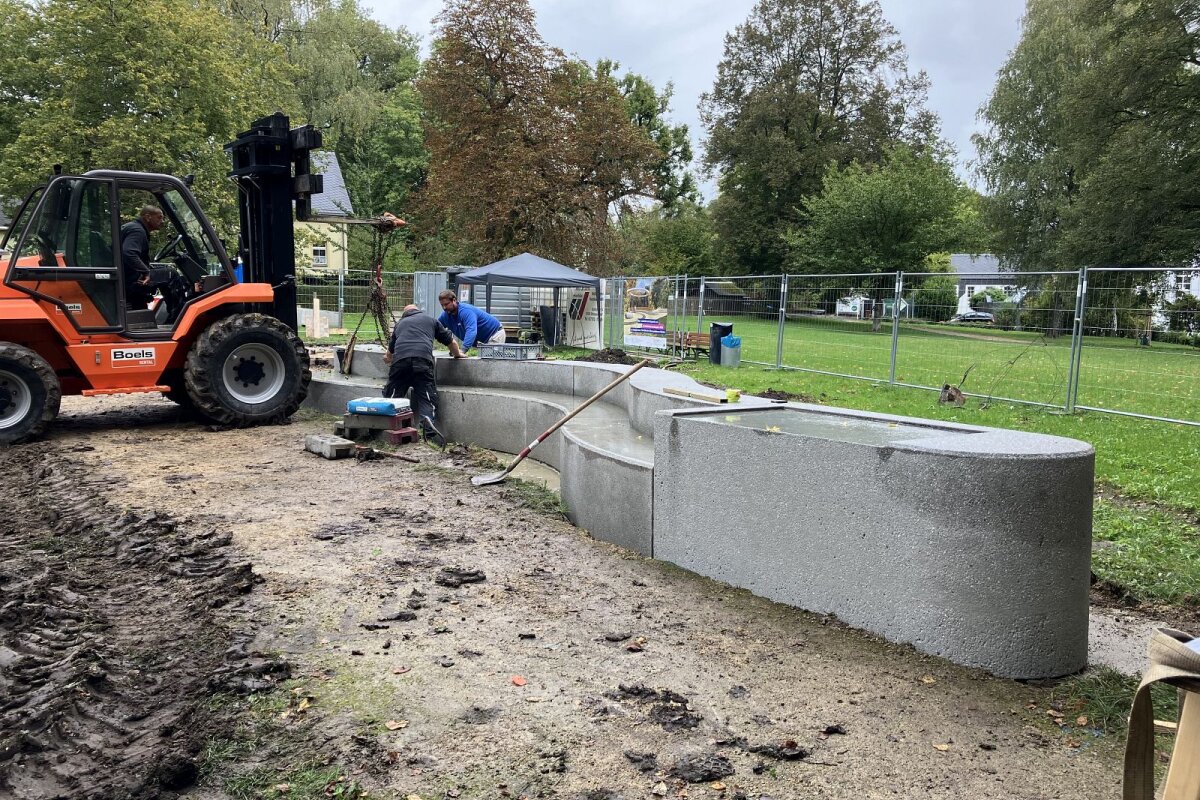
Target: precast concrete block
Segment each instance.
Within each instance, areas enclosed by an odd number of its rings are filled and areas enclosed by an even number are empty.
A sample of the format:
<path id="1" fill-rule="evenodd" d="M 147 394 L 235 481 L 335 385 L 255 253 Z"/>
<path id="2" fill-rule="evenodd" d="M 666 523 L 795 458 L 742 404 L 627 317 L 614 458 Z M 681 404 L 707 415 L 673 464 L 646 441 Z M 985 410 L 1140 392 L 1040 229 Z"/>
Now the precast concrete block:
<path id="1" fill-rule="evenodd" d="M 384 346 L 373 344 L 358 344 L 355 348 L 349 371 L 348 376 L 382 380 L 386 382 L 389 366 L 383 360 L 386 350 Z M 345 347 L 335 347 L 335 361 L 340 372 L 345 362 Z"/>
<path id="2" fill-rule="evenodd" d="M 654 555 L 691 570 L 810 611 L 835 614 L 845 622 L 921 650 L 1007 677 L 1044 678 L 1072 673 L 1086 666 L 1094 451 L 1087 445 L 1069 439 L 799 407 L 775 409 L 661 413 L 656 420 L 654 486 Z"/>
<path id="3" fill-rule="evenodd" d="M 439 422 L 445 435 L 451 440 L 508 453 L 518 453 L 530 441 L 526 429 L 526 400 L 476 389 L 449 387 L 439 390 L 440 399 Z"/>
<path id="4" fill-rule="evenodd" d="M 331 460 L 335 460 L 353 456 L 355 452 L 355 442 L 332 434 L 308 434 L 305 438 L 305 450 Z"/>
<path id="5" fill-rule="evenodd" d="M 652 518 L 652 467 L 612 456 L 589 447 L 571 436 L 569 431 L 563 446 L 563 466 L 560 472 L 561 495 L 572 522 L 590 533 L 594 538 L 630 549 L 647 556 L 653 555 Z"/>

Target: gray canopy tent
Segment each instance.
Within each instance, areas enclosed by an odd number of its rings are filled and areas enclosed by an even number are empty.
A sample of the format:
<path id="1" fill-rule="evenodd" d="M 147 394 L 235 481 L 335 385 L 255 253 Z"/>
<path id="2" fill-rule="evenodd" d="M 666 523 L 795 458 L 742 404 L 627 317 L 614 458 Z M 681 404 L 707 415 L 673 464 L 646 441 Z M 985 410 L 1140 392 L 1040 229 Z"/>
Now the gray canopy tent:
<path id="1" fill-rule="evenodd" d="M 564 288 L 593 290 L 596 304 L 601 302 L 601 279 L 529 253 L 524 253 L 457 275 L 456 284 L 485 287 L 485 311 L 491 312 L 492 287 L 497 286 L 553 289 L 553 306 L 558 309 L 560 290 Z M 603 345 L 603 316 L 598 306 L 597 321 L 598 344 Z"/>

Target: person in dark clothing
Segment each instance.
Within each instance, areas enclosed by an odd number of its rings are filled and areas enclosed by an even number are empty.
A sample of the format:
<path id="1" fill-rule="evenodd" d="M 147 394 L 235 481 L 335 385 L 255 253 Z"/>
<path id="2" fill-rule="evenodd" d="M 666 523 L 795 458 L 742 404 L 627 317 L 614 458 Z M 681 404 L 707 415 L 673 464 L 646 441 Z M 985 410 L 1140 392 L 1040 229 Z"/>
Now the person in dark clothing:
<path id="1" fill-rule="evenodd" d="M 176 273 L 165 280 L 154 281 L 150 262 L 149 245 L 150 234 L 162 227 L 165 216 L 160 208 L 148 205 L 142 208 L 137 219 L 124 224 L 120 232 L 122 267 L 125 282 L 127 307 L 133 309 L 145 309 L 152 300 L 156 290 L 161 290 L 167 308 L 169 320 L 174 320 L 186 299 L 187 290 L 186 281 Z"/>
<path id="2" fill-rule="evenodd" d="M 432 317 L 424 314 L 417 305 L 407 305 L 394 327 L 384 359 L 390 365 L 388 381 L 383 390 L 384 397 L 405 397 L 411 388 L 415 415 L 421 426 L 429 433 L 440 436 L 435 425 L 438 400 L 433 352 L 433 344 L 435 340 L 448 347 L 453 358 L 465 358 L 465 354 L 449 329 Z"/>

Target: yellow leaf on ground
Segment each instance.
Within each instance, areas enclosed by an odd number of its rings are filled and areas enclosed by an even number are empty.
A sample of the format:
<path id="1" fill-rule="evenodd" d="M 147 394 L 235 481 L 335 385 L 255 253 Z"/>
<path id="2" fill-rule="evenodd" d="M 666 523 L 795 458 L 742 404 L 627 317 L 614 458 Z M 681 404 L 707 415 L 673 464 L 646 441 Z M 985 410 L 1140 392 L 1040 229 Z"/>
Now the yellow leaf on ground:
<path id="1" fill-rule="evenodd" d="M 935 677 L 931 675 L 925 675 L 920 679 L 923 684 L 930 685 L 935 684 L 937 681 Z"/>
<path id="2" fill-rule="evenodd" d="M 947 751 L 951 748 L 951 744 L 947 743 L 939 743 L 932 746 L 937 750 L 943 752 Z"/>
<path id="3" fill-rule="evenodd" d="M 405 728 L 409 723 L 405 720 L 389 720 L 384 723 L 387 729 L 393 731 Z"/>

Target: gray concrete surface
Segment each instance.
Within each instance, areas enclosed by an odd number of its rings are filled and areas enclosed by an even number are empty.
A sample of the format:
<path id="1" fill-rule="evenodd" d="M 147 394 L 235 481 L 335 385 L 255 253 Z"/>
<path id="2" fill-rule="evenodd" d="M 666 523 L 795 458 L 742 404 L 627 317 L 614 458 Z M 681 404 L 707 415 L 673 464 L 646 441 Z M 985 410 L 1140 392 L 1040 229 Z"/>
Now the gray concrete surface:
<path id="1" fill-rule="evenodd" d="M 654 556 L 769 598 L 817 612 L 835 614 L 845 622 L 942 657 L 1008 677 L 1033 678 L 1063 675 L 1082 669 L 1087 662 L 1089 577 L 1094 453 L 1089 445 L 1061 438 L 795 405 L 787 409 L 731 414 L 660 413 L 655 430 Z M 798 415 L 794 424 L 780 418 L 788 413 Z"/>

